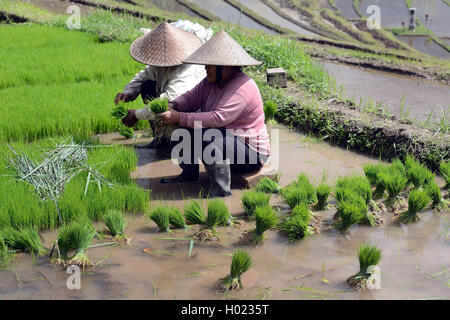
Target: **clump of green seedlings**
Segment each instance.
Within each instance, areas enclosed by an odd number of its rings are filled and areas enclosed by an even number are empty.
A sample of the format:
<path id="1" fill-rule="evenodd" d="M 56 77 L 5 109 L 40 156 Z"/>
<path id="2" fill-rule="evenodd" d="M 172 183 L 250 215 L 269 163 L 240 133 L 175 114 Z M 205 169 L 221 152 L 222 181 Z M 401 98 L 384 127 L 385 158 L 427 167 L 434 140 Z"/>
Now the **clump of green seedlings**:
<path id="1" fill-rule="evenodd" d="M 264 112 L 265 118 L 266 123 L 271 124 L 275 122 L 275 115 L 277 111 L 277 104 L 276 102 L 272 100 L 269 100 L 265 102 L 263 108 L 264 108 Z"/>
<path id="2" fill-rule="evenodd" d="M 96 233 L 95 229 L 89 221 L 85 221 L 80 219 L 69 224 L 61 227 L 58 232 L 57 245 L 60 256 L 57 258 L 56 263 L 65 267 L 72 265 L 76 265 L 80 267 L 84 270 L 92 267 L 92 264 L 85 253 Z M 73 251 L 76 253 L 70 258 L 69 253 Z"/>
<path id="3" fill-rule="evenodd" d="M 367 179 L 372 187 L 376 189 L 373 192 L 373 198 L 376 199 L 382 198 L 384 194 L 386 188 L 384 179 L 382 179 L 382 175 L 386 170 L 387 166 L 380 164 L 376 165 L 370 164 L 366 164 L 363 168 L 364 171 Z"/>
<path id="4" fill-rule="evenodd" d="M 127 126 L 122 124 L 119 124 L 118 130 L 119 134 L 120 134 L 124 137 L 128 139 L 135 137 L 135 133 L 133 128 Z"/>
<path id="5" fill-rule="evenodd" d="M 446 204 L 445 204 L 443 199 L 442 198 L 441 191 L 438 185 L 433 181 L 432 180 L 429 184 L 425 185 L 424 189 L 427 194 L 431 200 L 431 207 L 436 210 L 440 210 L 444 208 L 446 208 Z"/>
<path id="6" fill-rule="evenodd" d="M 8 247 L 5 242 L 3 238 L 0 233 L 0 267 L 2 267 L 7 266 L 11 259 L 11 255 L 9 251 Z"/>
<path id="7" fill-rule="evenodd" d="M 381 179 L 383 179 L 385 187 L 388 193 L 388 196 L 386 202 L 388 205 L 392 206 L 398 201 L 398 197 L 401 191 L 407 186 L 408 180 L 406 176 L 397 171 L 392 170 L 391 172 L 381 174 Z"/>
<path id="8" fill-rule="evenodd" d="M 410 159 L 407 167 L 407 171 L 406 171 L 409 181 L 413 184 L 416 189 L 424 186 L 434 180 L 434 174 L 427 168 L 423 165 L 417 162 L 413 159 L 413 160 Z"/>
<path id="9" fill-rule="evenodd" d="M 242 205 L 245 210 L 246 214 L 249 216 L 254 216 L 256 208 L 259 207 L 263 207 L 268 205 L 270 200 L 271 195 L 260 191 L 249 190 L 251 191 L 248 191 L 244 192 L 241 198 Z"/>
<path id="10" fill-rule="evenodd" d="M 168 99 L 162 98 L 157 98 L 153 100 L 149 103 L 150 109 L 154 114 L 159 114 L 168 111 Z"/>
<path id="11" fill-rule="evenodd" d="M 4 242 L 9 248 L 26 252 L 39 255 L 44 255 L 47 251 L 42 245 L 38 231 L 35 227 L 30 227 L 17 229 L 10 227 L 5 227 L 1 232 L 0 236 L 3 238 Z"/>
<path id="12" fill-rule="evenodd" d="M 312 228 L 308 225 L 312 217 L 312 214 L 309 209 L 308 205 L 304 203 L 300 203 L 294 207 L 290 214 L 285 217 L 278 225 L 278 229 L 287 236 L 289 241 L 293 242 L 297 240 L 302 239 L 308 236 L 313 233 Z"/>
<path id="13" fill-rule="evenodd" d="M 420 219 L 417 214 L 420 211 L 426 207 L 430 203 L 431 199 L 424 190 L 420 189 L 415 189 L 410 192 L 408 199 L 408 209 L 399 215 L 398 218 L 399 221 L 405 223 L 415 222 Z"/>
<path id="14" fill-rule="evenodd" d="M 349 278 L 347 281 L 350 286 L 357 289 L 363 289 L 372 288 L 374 284 L 370 282 L 371 271 L 370 267 L 377 265 L 381 259 L 381 250 L 375 246 L 367 244 L 368 245 L 361 245 L 358 250 L 358 258 L 360 270 L 357 274 Z M 376 279 L 372 280 L 376 282 Z"/>
<path id="15" fill-rule="evenodd" d="M 278 193 L 281 188 L 280 187 L 277 182 L 267 177 L 263 177 L 258 183 L 255 187 L 255 190 L 260 192 L 269 193 Z"/>
<path id="16" fill-rule="evenodd" d="M 168 207 L 163 205 L 159 205 L 150 211 L 149 215 L 150 219 L 154 221 L 158 228 L 161 232 L 169 232 L 169 217 L 171 209 Z"/>
<path id="17" fill-rule="evenodd" d="M 442 161 L 440 164 L 440 172 L 446 183 L 445 187 L 446 189 L 450 189 L 450 162 L 448 162 Z"/>
<path id="18" fill-rule="evenodd" d="M 123 119 L 124 118 L 128 115 L 128 109 L 125 104 L 124 102 L 119 102 L 118 104 L 114 106 L 111 112 L 111 116 L 119 120 Z"/>
<path id="19" fill-rule="evenodd" d="M 239 245 L 247 245 L 252 244 L 257 245 L 263 241 L 264 237 L 264 232 L 276 226 L 279 222 L 278 215 L 274 212 L 272 207 L 267 205 L 268 206 L 258 207 L 255 210 L 255 217 L 256 225 L 255 229 L 245 231 L 241 237 L 239 241 Z"/>
<path id="20" fill-rule="evenodd" d="M 317 203 L 314 207 L 314 209 L 319 211 L 324 210 L 327 208 L 327 204 L 328 198 L 332 190 L 331 186 L 327 185 L 325 181 L 322 181 L 316 188 L 315 190 L 317 199 Z"/>
<path id="21" fill-rule="evenodd" d="M 124 215 L 121 211 L 117 210 L 110 210 L 104 217 L 104 222 L 108 230 L 115 240 L 120 241 L 127 241 L 128 237 L 126 236 L 124 232 L 128 222 L 125 218 Z"/>
<path id="22" fill-rule="evenodd" d="M 241 279 L 242 274 L 249 270 L 252 267 L 253 263 L 248 251 L 244 250 L 237 250 L 233 252 L 233 253 L 230 271 L 230 274 L 223 278 L 219 280 L 219 289 L 225 291 L 232 291 L 244 288 L 243 287 Z"/>
<path id="23" fill-rule="evenodd" d="M 343 200 L 338 202 L 337 209 L 339 219 L 335 223 L 336 228 L 340 230 L 345 232 L 353 225 L 361 222 L 364 218 L 364 213 L 367 209 L 366 205 L 362 200 L 360 201 Z"/>
<path id="24" fill-rule="evenodd" d="M 287 204 L 292 208 L 293 208 L 298 205 L 301 204 L 309 205 L 309 201 L 307 193 L 302 187 L 295 184 L 291 184 L 281 189 L 281 194 Z"/>
<path id="25" fill-rule="evenodd" d="M 187 227 L 185 220 L 183 216 L 183 215 L 179 209 L 175 207 L 171 207 L 170 209 L 169 216 L 169 222 L 173 227 L 177 228 L 181 228 L 186 229 Z"/>
<path id="26" fill-rule="evenodd" d="M 227 225 L 231 224 L 231 220 L 232 218 L 227 207 L 224 202 L 220 199 L 213 199 L 208 202 L 207 211 L 207 215 L 205 221 L 205 228 L 201 230 L 194 235 L 194 238 L 203 243 L 211 241 L 218 241 L 220 240 L 217 233 L 216 227 L 219 225 Z"/>
<path id="27" fill-rule="evenodd" d="M 309 204 L 315 203 L 317 200 L 314 186 L 309 180 L 305 173 L 301 173 L 298 177 L 296 184 L 297 185 L 305 190 Z"/>
<path id="28" fill-rule="evenodd" d="M 192 200 L 185 206 L 184 211 L 185 220 L 192 224 L 198 224 L 202 225 L 206 224 L 206 217 L 203 209 L 201 205 L 198 201 L 194 200 Z"/>

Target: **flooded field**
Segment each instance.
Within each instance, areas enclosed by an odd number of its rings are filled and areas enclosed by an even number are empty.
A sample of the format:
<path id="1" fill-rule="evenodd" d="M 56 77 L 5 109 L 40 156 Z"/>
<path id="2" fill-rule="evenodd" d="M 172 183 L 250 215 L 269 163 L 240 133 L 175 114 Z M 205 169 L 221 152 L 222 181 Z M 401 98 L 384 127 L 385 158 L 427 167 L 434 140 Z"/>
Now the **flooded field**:
<path id="1" fill-rule="evenodd" d="M 362 0 L 361 3 L 360 9 L 363 14 L 367 16 L 367 10 L 368 6 L 373 5 L 378 5 L 380 8 L 381 22 L 381 26 L 386 27 L 401 27 L 403 21 L 408 27 L 409 17 L 408 8 L 404 0 L 378 0 L 376 1 Z M 352 2 L 352 0 L 347 0 L 347 2 Z"/>
<path id="2" fill-rule="evenodd" d="M 185 6 L 181 4 L 174 0 L 146 0 L 153 4 L 157 7 L 163 10 L 175 12 L 179 12 L 187 14 L 190 16 L 194 17 L 198 17 L 198 15 Z"/>
<path id="3" fill-rule="evenodd" d="M 450 59 L 450 52 L 445 49 L 436 43 L 429 37 L 417 36 L 396 36 L 399 40 L 403 41 L 412 47 L 424 53 L 438 57 L 446 59 Z"/>
<path id="4" fill-rule="evenodd" d="M 446 4 L 441 0 L 412 0 L 412 5 L 417 8 L 416 14 L 417 18 L 439 37 L 450 36 L 450 6 Z M 428 22 L 426 21 L 425 14 L 428 14 Z"/>
<path id="5" fill-rule="evenodd" d="M 336 7 L 338 8 L 342 16 L 346 18 L 346 19 L 350 19 L 359 18 L 358 14 L 356 12 L 353 7 L 353 1 L 351 0 L 335 0 Z"/>
<path id="6" fill-rule="evenodd" d="M 87 252 L 92 261 L 100 263 L 91 272 L 81 273 L 81 290 L 68 290 L 65 283 L 69 275 L 64 271 L 56 269 L 41 259 L 34 260 L 27 254 L 18 254 L 10 269 L 0 270 L 0 291 L 2 299 L 210 299 L 231 298 L 254 299 L 449 299 L 448 287 L 450 258 L 448 242 L 441 234 L 449 226 L 445 213 L 435 214 L 430 211 L 421 212 L 422 221 L 403 228 L 390 222 L 391 214 L 384 215 L 385 227 L 353 227 L 346 237 L 329 226 L 335 209 L 320 212 L 323 222 L 320 233 L 292 244 L 275 231 L 267 231 L 265 244 L 249 249 L 255 264 L 243 277 L 244 290 L 236 293 L 221 294 L 216 291 L 217 280 L 229 273 L 232 250 L 243 231 L 254 225 L 241 217 L 243 210 L 240 206 L 241 191 L 233 187 L 233 196 L 224 200 L 241 223 L 234 226 L 217 228 L 222 240 L 222 247 L 208 248 L 195 244 L 189 258 L 189 240 L 166 240 L 162 237 L 188 238 L 198 230 L 197 226 L 167 234 L 157 232 L 156 224 L 139 215 L 131 218 L 125 233 L 133 238 L 131 245 L 92 248 Z M 361 171 L 361 165 L 377 160 L 318 142 L 283 127 L 274 127 L 280 130 L 280 152 L 281 184 L 285 185 L 293 180 L 302 171 L 316 179 L 320 178 L 325 169 L 331 181 L 337 176 Z M 143 186 L 152 188 L 154 195 L 164 202 L 172 204 L 182 208 L 186 198 L 197 195 L 201 185 L 163 186 L 157 183 L 162 176 L 179 174 L 179 168 L 163 155 L 159 156 L 153 151 L 148 150 L 141 153 L 139 166 L 134 175 Z M 358 245 L 368 241 L 382 248 L 381 271 L 381 289 L 364 292 L 352 291 L 345 280 L 359 270 L 355 255 Z M 45 245 L 50 247 L 57 234 L 53 231 L 42 233 Z M 272 195 L 272 205 L 280 204 L 280 199 Z M 109 140 L 119 139 L 111 134 Z"/>
<path id="7" fill-rule="evenodd" d="M 193 3 L 199 6 L 205 10 L 220 18 L 222 21 L 241 25 L 245 27 L 264 31 L 271 34 L 275 34 L 276 32 L 262 25 L 244 14 L 242 14 L 239 10 L 222 0 L 210 0 L 206 1 L 200 0 L 189 0 L 189 2 Z"/>
<path id="8" fill-rule="evenodd" d="M 432 113 L 431 119 L 439 119 L 442 114 L 442 110 L 448 110 L 450 106 L 450 90 L 449 86 L 423 79 L 394 74 L 386 72 L 363 69 L 351 66 L 342 65 L 329 62 L 323 62 L 324 69 L 335 77 L 337 87 L 343 86 L 346 97 L 353 98 L 358 105 L 361 100 L 367 103 L 373 102 L 375 104 L 379 101 L 384 101 L 384 107 L 393 115 L 400 118 L 404 117 L 414 120 L 424 121 L 428 119 L 428 116 Z"/>

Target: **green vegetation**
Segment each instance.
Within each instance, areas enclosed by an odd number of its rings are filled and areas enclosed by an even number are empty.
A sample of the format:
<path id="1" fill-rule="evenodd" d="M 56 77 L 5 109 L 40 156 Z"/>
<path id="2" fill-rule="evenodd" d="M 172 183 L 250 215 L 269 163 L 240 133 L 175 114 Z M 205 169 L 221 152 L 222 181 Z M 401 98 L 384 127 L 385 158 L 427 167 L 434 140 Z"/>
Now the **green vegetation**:
<path id="1" fill-rule="evenodd" d="M 77 265 L 83 269 L 88 268 L 92 265 L 85 253 L 96 233 L 94 228 L 88 220 L 79 219 L 81 220 L 74 221 L 67 225 L 60 227 L 58 234 L 57 243 L 61 257 L 58 258 L 57 263 L 64 265 L 62 266 Z M 70 251 L 75 251 L 75 255 L 71 259 L 68 255 Z"/>
<path id="2" fill-rule="evenodd" d="M 311 218 L 313 215 L 308 206 L 304 204 L 299 204 L 293 208 L 290 214 L 292 216 L 297 215 L 301 216 L 304 221 L 308 223 L 310 222 Z"/>
<path id="3" fill-rule="evenodd" d="M 298 205 L 301 204 L 309 205 L 309 199 L 307 193 L 302 187 L 295 184 L 292 184 L 281 189 L 281 194 L 284 199 L 288 205 L 292 208 L 293 208 Z"/>
<path id="4" fill-rule="evenodd" d="M 178 208 L 174 207 L 169 208 L 171 209 L 169 213 L 169 223 L 176 228 L 182 228 L 186 229 L 187 227 L 186 223 L 183 216 L 181 212 Z"/>
<path id="5" fill-rule="evenodd" d="M 327 208 L 327 204 L 328 198 L 332 190 L 332 188 L 328 185 L 327 185 L 325 181 L 322 181 L 316 188 L 315 190 L 317 199 L 317 203 L 314 207 L 315 210 L 323 210 Z"/>
<path id="6" fill-rule="evenodd" d="M 431 200 L 431 205 L 433 209 L 437 209 L 444 205 L 444 204 L 439 186 L 433 181 L 432 180 L 429 184 L 425 185 L 424 189 L 428 196 Z"/>
<path id="7" fill-rule="evenodd" d="M 267 122 L 274 119 L 277 109 L 277 105 L 276 101 L 270 100 L 265 102 L 263 107 L 264 109 L 265 121 Z"/>
<path id="8" fill-rule="evenodd" d="M 206 224 L 206 217 L 203 209 L 199 201 L 193 200 L 191 200 L 184 208 L 184 214 L 186 221 L 187 221 L 192 224 Z"/>
<path id="9" fill-rule="evenodd" d="M 423 165 L 416 162 L 411 165 L 411 166 L 407 168 L 407 175 L 409 179 L 409 181 L 413 184 L 415 188 L 418 188 L 424 186 L 434 180 L 434 174 L 424 166 Z"/>
<path id="10" fill-rule="evenodd" d="M 157 207 L 152 210 L 151 211 L 149 215 L 149 216 L 156 224 L 161 232 L 169 232 L 169 217 L 171 210 L 169 207 L 162 205 L 158 205 Z"/>
<path id="11" fill-rule="evenodd" d="M 123 213 L 121 211 L 117 210 L 111 210 L 105 215 L 104 220 L 105 224 L 112 236 L 119 240 L 122 239 L 126 238 L 126 236 L 124 232 L 128 222 L 126 220 Z"/>
<path id="12" fill-rule="evenodd" d="M 11 259 L 11 255 L 12 256 L 9 251 L 8 247 L 5 242 L 1 234 L 0 235 L 0 268 L 2 268 L 8 265 Z"/>
<path id="13" fill-rule="evenodd" d="M 278 193 L 280 189 L 280 187 L 277 182 L 267 177 L 263 177 L 258 183 L 255 187 L 255 191 L 257 191 L 267 193 Z"/>
<path id="14" fill-rule="evenodd" d="M 440 172 L 446 183 L 445 188 L 448 189 L 450 188 L 450 162 L 442 161 L 440 164 Z"/>
<path id="15" fill-rule="evenodd" d="M 398 216 L 399 221 L 406 223 L 415 222 L 419 219 L 417 213 L 423 209 L 429 204 L 431 200 L 427 194 L 425 190 L 415 189 L 410 192 L 408 199 L 408 210 L 402 213 Z"/>
<path id="16" fill-rule="evenodd" d="M 245 210 L 246 214 L 250 216 L 253 216 L 257 207 L 261 207 L 268 206 L 269 204 L 270 198 L 270 194 L 267 194 L 263 192 L 251 190 L 243 193 L 241 198 L 242 206 Z"/>
<path id="17" fill-rule="evenodd" d="M 279 230 L 287 235 L 289 241 L 292 242 L 302 239 L 308 236 L 311 232 L 307 221 L 305 221 L 303 216 L 299 214 L 295 214 L 287 217 L 278 225 Z"/>
<path id="18" fill-rule="evenodd" d="M 40 237 L 38 232 L 36 228 L 30 227 L 15 229 L 11 227 L 7 227 L 1 230 L 0 235 L 4 242 L 2 246 L 6 244 L 9 247 L 13 249 L 29 252 L 34 254 L 43 255 L 46 251 L 41 244 Z"/>
<path id="19" fill-rule="evenodd" d="M 358 249 L 358 253 L 357 255 L 360 269 L 358 273 L 348 279 L 348 282 L 352 287 L 360 289 L 366 289 L 370 287 L 368 282 L 371 275 L 369 268 L 377 265 L 381 259 L 381 250 L 377 247 L 373 245 L 367 244 L 365 245 L 360 245 Z"/>
<path id="20" fill-rule="evenodd" d="M 153 100 L 152 100 L 149 105 L 152 112 L 156 114 L 162 113 L 168 111 L 168 99 L 164 98 L 158 98 Z"/>
<path id="21" fill-rule="evenodd" d="M 249 254 L 246 250 L 237 250 L 233 252 L 230 273 L 226 278 L 221 279 L 223 287 L 227 290 L 236 290 L 243 287 L 241 280 L 242 274 L 249 270 L 252 266 L 253 262 Z"/>
<path id="22" fill-rule="evenodd" d="M 278 216 L 273 210 L 271 206 L 266 206 L 262 207 L 256 207 L 255 212 L 256 227 L 254 230 L 254 238 L 253 240 L 255 244 L 257 244 L 263 241 L 263 233 L 268 230 L 274 227 L 278 224 L 279 220 Z"/>
<path id="23" fill-rule="evenodd" d="M 335 225 L 339 230 L 344 231 L 348 230 L 351 226 L 360 222 L 364 219 L 364 212 L 368 209 L 362 201 L 357 202 L 353 202 L 349 200 L 343 200 L 339 202 L 337 207 L 339 219 L 335 224 Z"/>
<path id="24" fill-rule="evenodd" d="M 219 199 L 213 199 L 208 202 L 207 211 L 207 215 L 205 223 L 206 227 L 212 229 L 213 233 L 215 233 L 215 229 L 219 224 L 226 225 L 230 224 L 231 216 L 228 209 L 223 200 Z"/>
<path id="25" fill-rule="evenodd" d="M 402 190 L 407 186 L 408 180 L 405 176 L 400 173 L 396 171 L 395 171 L 388 174 L 384 174 L 383 177 L 384 183 L 386 187 L 386 189 L 388 193 L 387 203 L 389 204 L 393 204 L 397 200 L 398 196 Z"/>

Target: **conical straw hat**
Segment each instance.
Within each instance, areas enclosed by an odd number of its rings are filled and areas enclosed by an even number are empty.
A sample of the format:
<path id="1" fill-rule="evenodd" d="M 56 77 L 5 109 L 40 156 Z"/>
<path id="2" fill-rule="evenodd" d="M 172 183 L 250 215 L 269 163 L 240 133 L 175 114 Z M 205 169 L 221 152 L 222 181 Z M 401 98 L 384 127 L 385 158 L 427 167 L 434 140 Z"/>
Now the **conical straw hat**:
<path id="1" fill-rule="evenodd" d="M 131 56 L 137 61 L 148 65 L 160 67 L 167 67 L 181 65 L 184 59 L 186 58 L 201 46 L 201 41 L 192 33 L 177 28 L 166 22 L 164 22 L 154 29 L 145 35 L 138 38 L 131 44 L 130 51 Z"/>
<path id="2" fill-rule="evenodd" d="M 206 42 L 184 61 L 184 63 L 206 65 L 229 66 L 243 66 L 260 65 L 261 63 L 253 58 L 245 51 L 243 47 L 239 44 L 224 31 L 221 31 Z"/>

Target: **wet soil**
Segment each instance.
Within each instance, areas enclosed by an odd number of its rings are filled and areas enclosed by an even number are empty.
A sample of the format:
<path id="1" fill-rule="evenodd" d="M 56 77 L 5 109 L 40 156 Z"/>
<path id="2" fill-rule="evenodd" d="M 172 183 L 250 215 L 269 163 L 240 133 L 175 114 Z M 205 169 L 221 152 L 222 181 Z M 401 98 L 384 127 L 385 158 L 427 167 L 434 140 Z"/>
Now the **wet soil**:
<path id="1" fill-rule="evenodd" d="M 231 254 L 236 242 L 245 230 L 254 228 L 254 223 L 240 218 L 245 212 L 240 205 L 241 190 L 233 186 L 233 196 L 224 199 L 233 214 L 241 223 L 234 226 L 218 227 L 217 231 L 223 242 L 223 247 L 211 248 L 195 244 L 189 258 L 189 239 L 202 227 L 193 225 L 187 230 L 174 230 L 169 234 L 157 232 L 157 225 L 139 214 L 129 217 L 129 224 L 125 232 L 134 239 L 131 245 L 121 244 L 114 246 L 90 248 L 86 252 L 89 258 L 96 266 L 89 272 L 81 273 L 81 290 L 70 290 L 65 286 L 69 275 L 63 270 L 53 267 L 44 259 L 33 260 L 29 254 L 18 253 L 9 269 L 0 270 L 0 291 L 3 299 L 256 299 L 448 299 L 448 275 L 445 271 L 450 263 L 448 243 L 442 233 L 448 226 L 448 213 L 434 214 L 428 209 L 420 213 L 422 221 L 402 227 L 391 223 L 392 213 L 385 213 L 386 225 L 381 228 L 358 226 L 351 228 L 346 236 L 330 227 L 334 212 L 332 208 L 320 212 L 322 219 L 321 232 L 291 244 L 275 230 L 268 230 L 263 244 L 249 249 L 256 265 L 242 276 L 243 290 L 222 293 L 217 291 L 218 280 L 228 274 L 231 261 Z M 281 185 L 285 185 L 293 181 L 300 172 L 305 172 L 317 182 L 326 171 L 331 183 L 338 175 L 362 173 L 362 164 L 369 162 L 376 164 L 377 160 L 314 140 L 276 125 L 270 130 L 279 129 Z M 157 182 L 160 177 L 179 173 L 177 165 L 150 151 L 146 153 L 141 153 L 139 166 L 135 173 L 144 187 L 151 187 L 155 199 L 152 204 L 162 201 L 182 208 L 185 202 L 179 194 L 193 195 L 201 188 L 197 185 L 174 185 L 167 187 Z M 379 265 L 381 269 L 381 290 L 355 291 L 345 281 L 359 269 L 355 256 L 358 245 L 367 242 L 375 243 L 382 249 L 383 257 Z M 56 235 L 55 230 L 41 233 L 45 246 L 50 246 Z M 271 205 L 282 205 L 282 200 L 273 194 Z M 163 237 L 179 238 L 181 240 L 168 240 Z M 103 229 L 102 224 L 96 224 L 97 229 Z"/>

